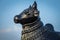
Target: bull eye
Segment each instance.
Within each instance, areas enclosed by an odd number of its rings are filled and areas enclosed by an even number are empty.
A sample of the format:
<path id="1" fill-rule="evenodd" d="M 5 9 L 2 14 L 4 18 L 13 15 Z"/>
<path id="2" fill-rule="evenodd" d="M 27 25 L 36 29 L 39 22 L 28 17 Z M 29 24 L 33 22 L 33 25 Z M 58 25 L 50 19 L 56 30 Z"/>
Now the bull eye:
<path id="1" fill-rule="evenodd" d="M 39 13 L 34 13 L 37 14 Z"/>
<path id="2" fill-rule="evenodd" d="M 39 13 L 34 13 L 36 15 Z"/>
<path id="3" fill-rule="evenodd" d="M 34 13 L 34 16 L 38 16 L 38 13 Z"/>

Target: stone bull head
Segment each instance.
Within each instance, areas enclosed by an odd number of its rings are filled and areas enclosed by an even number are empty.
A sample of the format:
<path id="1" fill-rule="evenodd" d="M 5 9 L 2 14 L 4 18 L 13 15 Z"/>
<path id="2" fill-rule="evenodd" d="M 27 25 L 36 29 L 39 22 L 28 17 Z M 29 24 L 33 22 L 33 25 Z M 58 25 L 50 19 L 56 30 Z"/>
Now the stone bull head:
<path id="1" fill-rule="evenodd" d="M 30 4 L 29 8 L 26 9 L 18 15 L 17 14 L 14 18 L 14 22 L 17 23 L 25 24 L 33 22 L 39 17 L 39 11 L 37 9 L 37 5 L 35 1 L 34 4 L 31 6 Z"/>

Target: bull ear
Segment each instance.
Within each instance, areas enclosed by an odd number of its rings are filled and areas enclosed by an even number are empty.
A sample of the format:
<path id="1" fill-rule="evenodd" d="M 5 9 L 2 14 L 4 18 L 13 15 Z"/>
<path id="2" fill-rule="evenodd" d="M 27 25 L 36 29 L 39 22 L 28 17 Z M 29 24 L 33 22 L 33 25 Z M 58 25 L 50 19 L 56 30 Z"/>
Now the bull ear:
<path id="1" fill-rule="evenodd" d="M 33 9 L 37 9 L 37 4 L 35 0 L 32 6 Z"/>

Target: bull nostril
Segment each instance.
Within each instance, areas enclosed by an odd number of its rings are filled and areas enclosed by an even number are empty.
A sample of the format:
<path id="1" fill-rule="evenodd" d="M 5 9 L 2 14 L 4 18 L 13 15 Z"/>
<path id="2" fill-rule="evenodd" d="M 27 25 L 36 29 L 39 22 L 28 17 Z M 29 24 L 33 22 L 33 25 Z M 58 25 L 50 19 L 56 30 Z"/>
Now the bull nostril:
<path id="1" fill-rule="evenodd" d="M 18 17 L 15 17 L 15 20 L 18 20 Z"/>
<path id="2" fill-rule="evenodd" d="M 15 23 L 19 23 L 19 19 L 16 15 L 14 18 L 14 21 Z"/>

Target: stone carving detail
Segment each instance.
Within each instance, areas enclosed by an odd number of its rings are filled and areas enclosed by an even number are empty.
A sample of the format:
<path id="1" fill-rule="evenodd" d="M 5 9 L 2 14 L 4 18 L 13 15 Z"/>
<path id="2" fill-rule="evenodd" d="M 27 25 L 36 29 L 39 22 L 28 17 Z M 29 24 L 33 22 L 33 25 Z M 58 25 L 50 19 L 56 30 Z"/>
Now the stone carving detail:
<path id="1" fill-rule="evenodd" d="M 30 4 L 29 8 L 25 9 L 23 12 L 18 15 L 17 14 L 14 18 L 14 22 L 17 23 L 23 24 L 22 25 L 22 31 L 21 40 L 60 40 L 60 33 L 59 32 L 55 32 L 52 24 L 49 24 L 49 23 L 44 26 L 44 25 L 39 16 L 39 12 L 37 8 L 37 4 L 35 0 L 32 6 Z"/>

